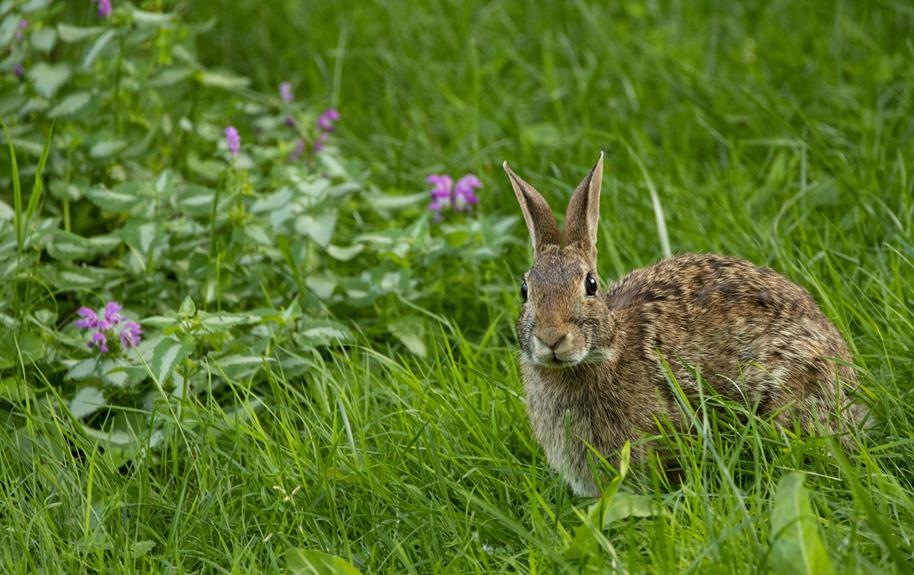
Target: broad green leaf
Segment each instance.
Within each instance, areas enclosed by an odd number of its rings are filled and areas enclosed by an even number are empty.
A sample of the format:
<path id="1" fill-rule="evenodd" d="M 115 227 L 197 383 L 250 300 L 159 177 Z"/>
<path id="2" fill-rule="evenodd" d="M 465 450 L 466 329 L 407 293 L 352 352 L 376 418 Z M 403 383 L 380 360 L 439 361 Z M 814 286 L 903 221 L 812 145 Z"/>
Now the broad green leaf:
<path id="1" fill-rule="evenodd" d="M 70 43 L 80 42 L 93 37 L 107 30 L 103 27 L 79 27 L 61 23 L 56 27 L 60 38 L 63 42 Z"/>
<path id="2" fill-rule="evenodd" d="M 334 276 L 327 274 L 309 274 L 305 279 L 305 285 L 319 298 L 325 300 L 331 297 L 338 283 Z"/>
<path id="3" fill-rule="evenodd" d="M 20 365 L 20 361 L 26 365 L 43 358 L 45 353 L 45 344 L 43 339 L 38 335 L 29 331 L 18 332 L 4 328 L 0 328 L 0 368 L 7 368 Z"/>
<path id="4" fill-rule="evenodd" d="M 91 414 L 108 404 L 104 396 L 100 390 L 92 385 L 78 390 L 69 403 L 69 409 L 74 418 L 81 419 Z"/>
<path id="5" fill-rule="evenodd" d="M 321 551 L 299 548 L 288 548 L 285 554 L 287 572 L 293 575 L 360 575 L 360 571 L 348 562 L 341 558 Z"/>
<path id="6" fill-rule="evenodd" d="M 427 350 L 424 337 L 425 333 L 425 325 L 422 319 L 418 317 L 407 317 L 390 323 L 388 327 L 389 331 L 412 353 L 423 358 L 427 356 Z"/>
<path id="7" fill-rule="evenodd" d="M 257 214 L 280 210 L 288 210 L 289 205 L 293 199 L 293 194 L 291 189 L 287 187 L 283 187 L 277 191 L 260 197 L 251 204 L 249 212 Z"/>
<path id="8" fill-rule="evenodd" d="M 107 158 L 122 150 L 127 146 L 128 142 L 120 139 L 103 139 L 95 143 L 90 149 L 89 153 L 92 158 L 98 159 Z"/>
<path id="9" fill-rule="evenodd" d="M 161 385 L 165 383 L 171 376 L 178 365 L 187 355 L 188 351 L 181 342 L 176 339 L 169 337 L 163 337 L 155 347 L 150 364 L 152 374 L 157 382 Z"/>
<path id="10" fill-rule="evenodd" d="M 163 227 L 158 222 L 152 221 L 143 222 L 138 219 L 131 220 L 120 230 L 117 233 L 123 240 L 127 244 L 137 252 L 144 258 L 148 258 L 152 251 L 161 240 L 164 233 Z"/>
<path id="11" fill-rule="evenodd" d="M 134 22 L 140 25 L 159 26 L 167 25 L 174 20 L 174 15 L 169 13 L 162 13 L 150 12 L 137 9 L 133 9 L 132 14 Z"/>
<path id="12" fill-rule="evenodd" d="M 296 231 L 313 239 L 315 242 L 324 247 L 328 246 L 332 237 L 335 227 L 337 219 L 337 212 L 326 212 L 318 215 L 304 214 L 298 217 L 295 224 Z"/>
<path id="13" fill-rule="evenodd" d="M 812 507 L 806 490 L 803 485 L 805 475 L 799 472 L 793 472 L 781 479 L 775 493 L 771 521 L 770 543 L 771 547 L 770 558 L 774 572 L 785 573 L 827 575 L 835 572 L 818 530 L 818 517 Z"/>
<path id="14" fill-rule="evenodd" d="M 245 235 L 257 244 L 264 246 L 271 246 L 274 244 L 272 236 L 267 231 L 264 226 L 254 222 L 249 222 L 242 228 Z"/>
<path id="15" fill-rule="evenodd" d="M 410 206 L 429 202 L 431 198 L 428 192 L 421 192 L 416 194 L 406 195 L 397 195 L 380 193 L 368 194 L 363 196 L 368 203 L 370 205 L 377 210 L 384 210 L 401 209 Z"/>
<path id="16" fill-rule="evenodd" d="M 32 82 L 35 89 L 39 94 L 48 99 L 52 99 L 59 89 L 70 77 L 72 73 L 72 68 L 68 65 L 63 63 L 51 65 L 41 62 L 32 67 L 28 73 L 28 77 Z"/>
<path id="17" fill-rule="evenodd" d="M 150 540 L 133 541 L 130 545 L 130 553 L 133 558 L 139 558 L 146 555 L 155 548 L 156 544 L 154 541 Z"/>
<path id="18" fill-rule="evenodd" d="M 103 186 L 96 186 L 89 189 L 87 193 L 88 199 L 101 208 L 110 212 L 120 212 L 124 213 L 132 211 L 143 199 L 139 195 L 124 188 L 109 189 Z"/>
<path id="19" fill-rule="evenodd" d="M 123 449 L 132 445 L 134 441 L 131 435 L 124 431 L 118 430 L 107 432 L 95 429 L 87 426 L 83 426 L 83 430 L 91 437 L 99 441 L 107 448 L 119 449 Z"/>
<path id="20" fill-rule="evenodd" d="M 336 246 L 331 244 L 326 247 L 327 252 L 335 259 L 342 261 L 349 261 L 355 257 L 364 250 L 364 245 L 360 244 L 356 244 L 346 247 Z"/>
<path id="21" fill-rule="evenodd" d="M 49 117 L 54 118 L 72 115 L 81 110 L 91 101 L 92 93 L 83 91 L 70 94 L 61 101 L 48 112 Z"/>
<path id="22" fill-rule="evenodd" d="M 78 290 L 98 287 L 120 276 L 121 272 L 117 270 L 83 265 L 82 266 L 72 265 L 61 262 L 55 265 L 45 265 L 40 268 L 39 274 L 46 282 L 60 290 Z"/>
<path id="23" fill-rule="evenodd" d="M 309 345 L 328 345 L 351 341 L 353 337 L 349 329 L 342 324 L 331 320 L 312 320 L 305 320 L 301 329 L 298 335 Z"/>
<path id="24" fill-rule="evenodd" d="M 194 217 L 209 217 L 212 212 L 212 205 L 215 198 L 215 191 L 206 187 L 194 185 L 187 185 L 180 190 L 178 196 L 178 206 L 188 215 Z"/>
<path id="25" fill-rule="evenodd" d="M 170 68 L 163 70 L 153 78 L 150 80 L 149 85 L 155 87 L 168 87 L 179 83 L 185 80 L 193 74 L 193 70 L 186 67 L 178 67 L 176 68 Z"/>
<path id="26" fill-rule="evenodd" d="M 51 51 L 55 46 L 57 38 L 57 32 L 52 28 L 41 28 L 36 30 L 32 33 L 30 38 L 32 47 L 39 51 L 46 53 Z"/>
<path id="27" fill-rule="evenodd" d="M 90 358 L 81 361 L 72 366 L 67 373 L 65 377 L 66 380 L 73 380 L 77 381 L 85 379 L 91 376 L 95 376 L 98 365 L 98 358 Z"/>
<path id="28" fill-rule="evenodd" d="M 246 88 L 251 81 L 247 78 L 236 75 L 229 72 L 204 71 L 199 73 L 198 78 L 200 83 L 205 86 L 227 89 L 239 89 Z"/>
<path id="29" fill-rule="evenodd" d="M 94 251 L 93 246 L 89 241 L 82 237 L 64 230 L 56 229 L 51 234 L 51 239 L 47 246 L 47 251 L 54 259 L 67 261 L 79 258 L 85 258 L 91 255 Z"/>
<path id="30" fill-rule="evenodd" d="M 11 376 L 0 380 L 0 400 L 13 403 L 32 398 L 34 395 L 30 385 L 17 376 Z"/>
<path id="31" fill-rule="evenodd" d="M 226 331 L 232 327 L 240 325 L 246 325 L 259 322 L 259 318 L 246 314 L 236 314 L 224 312 L 217 312 L 213 313 L 201 311 L 197 313 L 201 323 L 201 325 L 212 332 L 217 333 Z"/>
<path id="32" fill-rule="evenodd" d="M 178 315 L 184 318 L 190 318 L 197 314 L 195 303 L 190 296 L 186 296 L 183 301 L 178 311 Z"/>

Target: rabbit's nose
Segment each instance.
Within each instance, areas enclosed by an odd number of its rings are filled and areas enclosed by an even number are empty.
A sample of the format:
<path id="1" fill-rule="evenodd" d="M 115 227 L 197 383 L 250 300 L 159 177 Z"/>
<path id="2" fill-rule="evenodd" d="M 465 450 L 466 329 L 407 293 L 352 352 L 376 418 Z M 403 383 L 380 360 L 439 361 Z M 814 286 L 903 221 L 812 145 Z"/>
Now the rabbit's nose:
<path id="1" fill-rule="evenodd" d="M 547 347 L 551 350 L 555 351 L 567 336 L 567 332 L 560 335 L 552 333 L 550 334 L 536 335 L 536 339 L 540 341 L 543 345 Z"/>

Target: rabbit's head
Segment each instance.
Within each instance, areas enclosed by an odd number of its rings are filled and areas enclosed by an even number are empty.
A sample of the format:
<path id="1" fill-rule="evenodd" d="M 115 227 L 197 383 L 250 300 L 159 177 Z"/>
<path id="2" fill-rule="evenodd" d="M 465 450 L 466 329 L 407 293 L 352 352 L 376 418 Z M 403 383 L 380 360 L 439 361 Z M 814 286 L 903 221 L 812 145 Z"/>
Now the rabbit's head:
<path id="1" fill-rule="evenodd" d="M 542 196 L 531 186 L 516 175 L 505 161 L 504 166 L 522 210 L 534 248 L 534 265 L 525 275 L 520 291 L 524 303 L 517 327 L 522 359 L 539 367 L 565 369 L 579 364 L 604 361 L 610 352 L 606 339 L 612 331 L 610 314 L 601 290 L 596 268 L 596 241 L 603 156 L 602 152 L 595 166 L 576 189 L 568 205 L 563 235 L 559 230 L 552 211 Z"/>

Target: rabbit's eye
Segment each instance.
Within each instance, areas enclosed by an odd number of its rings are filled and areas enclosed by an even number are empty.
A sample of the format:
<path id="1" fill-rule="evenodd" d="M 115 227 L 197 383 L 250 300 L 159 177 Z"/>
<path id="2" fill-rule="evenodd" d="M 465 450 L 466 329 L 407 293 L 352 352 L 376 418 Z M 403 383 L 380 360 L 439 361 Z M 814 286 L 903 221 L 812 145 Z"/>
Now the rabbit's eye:
<path id="1" fill-rule="evenodd" d="M 588 273 L 586 277 L 585 284 L 586 294 L 589 296 L 593 296 L 596 294 L 598 285 L 596 280 L 592 274 Z"/>
<path id="2" fill-rule="evenodd" d="M 523 281 L 521 285 L 520 292 L 523 301 L 526 302 L 528 297 L 528 286 L 526 281 Z"/>

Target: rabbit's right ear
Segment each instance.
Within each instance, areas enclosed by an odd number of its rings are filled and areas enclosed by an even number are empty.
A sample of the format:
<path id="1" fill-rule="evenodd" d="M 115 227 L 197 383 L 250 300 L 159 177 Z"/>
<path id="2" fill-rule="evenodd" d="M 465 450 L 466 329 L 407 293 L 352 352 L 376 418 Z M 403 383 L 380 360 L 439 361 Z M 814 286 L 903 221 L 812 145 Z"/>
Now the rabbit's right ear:
<path id="1" fill-rule="evenodd" d="M 558 245 L 560 241 L 560 235 L 554 214 L 545 199 L 530 185 L 516 175 L 505 160 L 503 167 L 509 177 L 511 184 L 521 208 L 530 234 L 534 249 L 534 257 L 545 245 Z"/>

